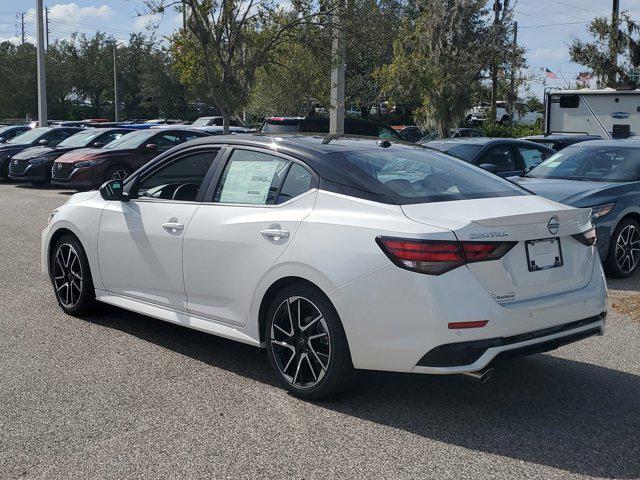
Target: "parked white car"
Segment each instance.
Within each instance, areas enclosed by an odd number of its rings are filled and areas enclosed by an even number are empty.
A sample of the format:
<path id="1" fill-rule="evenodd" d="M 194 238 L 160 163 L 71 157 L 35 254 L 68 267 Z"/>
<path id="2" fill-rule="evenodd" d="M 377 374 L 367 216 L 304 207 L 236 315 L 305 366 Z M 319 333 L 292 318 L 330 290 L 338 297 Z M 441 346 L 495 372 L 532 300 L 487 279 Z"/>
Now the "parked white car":
<path id="1" fill-rule="evenodd" d="M 519 102 L 515 104 L 515 111 L 513 117 L 513 123 L 527 125 L 534 125 L 543 117 L 542 113 L 535 111 L 526 103 Z M 483 102 L 480 106 L 473 107 L 467 116 L 467 121 L 476 124 L 480 124 L 486 121 L 491 111 L 491 104 Z M 496 122 L 506 124 L 512 121 L 510 112 L 509 114 L 507 103 L 499 100 L 496 104 Z"/>
<path id="2" fill-rule="evenodd" d="M 277 378 L 289 390 L 302 398 L 324 398 L 347 385 L 353 368 L 431 374 L 469 374 L 485 380 L 494 363 L 507 357 L 544 351 L 603 332 L 606 311 L 606 290 L 589 209 L 572 208 L 531 194 L 516 185 L 452 157 L 425 148 L 375 139 L 235 135 L 204 138 L 180 145 L 158 157 L 126 179 L 106 182 L 99 192 L 79 193 L 53 212 L 42 234 L 42 265 L 62 310 L 74 315 L 86 313 L 95 300 L 266 349 Z"/>

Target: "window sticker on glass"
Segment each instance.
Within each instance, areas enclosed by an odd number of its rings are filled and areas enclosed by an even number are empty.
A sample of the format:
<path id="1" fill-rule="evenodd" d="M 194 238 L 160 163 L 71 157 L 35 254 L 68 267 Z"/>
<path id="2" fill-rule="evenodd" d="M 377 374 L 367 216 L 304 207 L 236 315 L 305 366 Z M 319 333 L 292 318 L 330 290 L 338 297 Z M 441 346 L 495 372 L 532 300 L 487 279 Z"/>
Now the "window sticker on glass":
<path id="1" fill-rule="evenodd" d="M 276 170 L 278 166 L 278 162 L 265 161 L 232 161 L 229 167 L 220 196 L 220 203 L 265 204 Z"/>
<path id="2" fill-rule="evenodd" d="M 544 161 L 539 165 L 544 166 L 545 166 L 553 168 L 557 166 L 557 165 L 562 162 L 559 160 L 563 157 L 563 153 L 556 153 L 549 158 Z"/>

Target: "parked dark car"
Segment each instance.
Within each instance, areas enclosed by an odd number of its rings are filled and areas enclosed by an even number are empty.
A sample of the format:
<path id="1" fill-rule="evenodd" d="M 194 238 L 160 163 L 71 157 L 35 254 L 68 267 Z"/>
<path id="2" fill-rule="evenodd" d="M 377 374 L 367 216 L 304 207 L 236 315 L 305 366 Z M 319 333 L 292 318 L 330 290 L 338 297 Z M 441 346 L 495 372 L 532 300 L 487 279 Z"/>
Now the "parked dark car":
<path id="1" fill-rule="evenodd" d="M 548 159 L 525 175 L 511 179 L 520 185 L 542 196 L 576 207 L 592 207 L 592 219 L 596 226 L 597 236 L 597 247 L 608 275 L 619 278 L 628 277 L 638 270 L 640 263 L 640 140 L 596 140 L 570 146 Z"/>
<path id="2" fill-rule="evenodd" d="M 425 131 L 421 128 L 417 126 L 413 125 L 411 126 L 407 126 L 403 128 L 399 132 L 400 137 L 404 140 L 410 142 L 414 143 L 422 139 L 425 135 Z"/>
<path id="3" fill-rule="evenodd" d="M 555 151 L 545 146 L 523 140 L 503 138 L 476 137 L 478 138 L 468 138 L 448 139 L 421 143 L 426 147 L 436 149 L 482 168 L 503 177 L 507 177 L 521 174 L 537 165 L 555 153 Z"/>
<path id="4" fill-rule="evenodd" d="M 209 133 L 183 128 L 161 128 L 134 131 L 110 143 L 102 148 L 85 148 L 65 153 L 54 162 L 52 169 L 52 184 L 63 185 L 80 190 L 84 190 L 98 187 L 104 182 L 111 179 L 123 179 L 161 153 L 177 145 L 196 138 L 209 136 Z"/>
<path id="5" fill-rule="evenodd" d="M 51 170 L 55 159 L 68 152 L 82 148 L 101 148 L 124 135 L 133 132 L 129 129 L 119 128 L 91 128 L 77 133 L 65 139 L 56 146 L 37 146 L 28 148 L 14 155 L 9 162 L 9 175 L 12 180 L 40 184 L 51 182 Z"/>
<path id="6" fill-rule="evenodd" d="M 521 138 L 522 140 L 526 140 L 541 144 L 553 149 L 553 150 L 558 151 L 571 145 L 585 141 L 602 139 L 600 138 L 602 137 L 594 135 L 572 134 L 559 134 L 541 135 L 533 135 Z"/>
<path id="7" fill-rule="evenodd" d="M 262 124 L 259 130 L 260 133 L 273 134 L 298 133 L 298 132 L 327 134 L 329 131 L 329 117 L 272 117 L 265 120 Z M 364 120 L 352 119 L 345 119 L 344 132 L 347 135 L 353 135 L 374 137 L 392 140 L 403 140 L 398 132 L 394 130 L 389 126 L 382 123 Z"/>
<path id="8" fill-rule="evenodd" d="M 0 144 L 3 144 L 17 136 L 31 129 L 31 127 L 27 125 L 12 125 L 8 126 L 0 126 Z"/>
<path id="9" fill-rule="evenodd" d="M 463 127 L 455 128 L 450 131 L 450 138 L 466 138 L 485 137 L 484 133 L 480 130 L 475 128 Z M 420 139 L 420 143 L 435 141 L 442 139 L 442 138 L 439 132 L 436 130 L 425 135 Z"/>
<path id="10" fill-rule="evenodd" d="M 74 127 L 38 127 L 30 130 L 1 145 L 0 146 L 0 175 L 5 181 L 9 181 L 9 161 L 12 156 L 28 148 L 39 145 L 42 146 L 56 146 L 65 139 L 70 136 L 83 130 L 82 128 Z"/>

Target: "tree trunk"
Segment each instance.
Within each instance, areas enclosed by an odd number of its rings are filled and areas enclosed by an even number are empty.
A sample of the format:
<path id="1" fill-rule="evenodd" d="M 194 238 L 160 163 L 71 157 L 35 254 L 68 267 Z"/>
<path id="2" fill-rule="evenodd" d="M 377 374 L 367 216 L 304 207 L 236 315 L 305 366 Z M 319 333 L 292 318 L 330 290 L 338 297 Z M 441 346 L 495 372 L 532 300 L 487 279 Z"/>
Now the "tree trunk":
<path id="1" fill-rule="evenodd" d="M 438 123 L 438 129 L 441 136 L 441 138 L 449 138 L 450 134 L 450 126 L 448 120 L 444 119 L 440 119 Z"/>
<path id="2" fill-rule="evenodd" d="M 223 135 L 228 135 L 230 132 L 229 125 L 230 127 L 230 117 L 229 110 L 226 108 L 222 108 L 221 111 L 223 119 Z"/>

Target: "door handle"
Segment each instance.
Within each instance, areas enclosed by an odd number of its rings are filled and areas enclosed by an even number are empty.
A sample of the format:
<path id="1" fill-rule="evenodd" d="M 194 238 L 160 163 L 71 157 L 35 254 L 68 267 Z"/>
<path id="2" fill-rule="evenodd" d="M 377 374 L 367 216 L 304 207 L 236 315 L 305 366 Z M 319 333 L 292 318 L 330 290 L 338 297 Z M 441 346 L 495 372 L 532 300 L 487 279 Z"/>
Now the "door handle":
<path id="1" fill-rule="evenodd" d="M 262 230 L 259 232 L 265 237 L 273 240 L 277 242 L 281 239 L 289 238 L 290 234 L 288 230 L 272 228 L 268 229 Z"/>
<path id="2" fill-rule="evenodd" d="M 183 230 L 184 229 L 184 225 L 175 221 L 168 221 L 170 222 L 163 223 L 161 227 L 171 234 L 175 234 L 178 232 Z M 176 219 L 172 219 L 170 220 L 174 220 Z"/>

